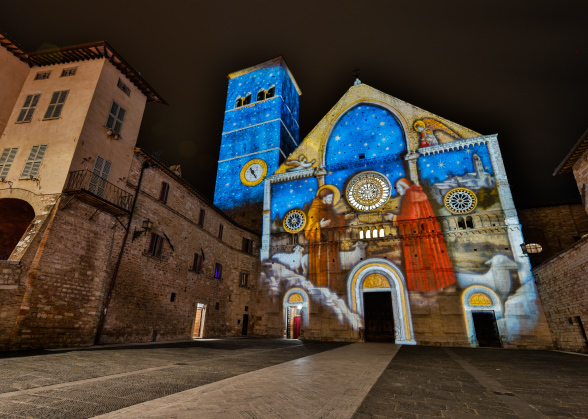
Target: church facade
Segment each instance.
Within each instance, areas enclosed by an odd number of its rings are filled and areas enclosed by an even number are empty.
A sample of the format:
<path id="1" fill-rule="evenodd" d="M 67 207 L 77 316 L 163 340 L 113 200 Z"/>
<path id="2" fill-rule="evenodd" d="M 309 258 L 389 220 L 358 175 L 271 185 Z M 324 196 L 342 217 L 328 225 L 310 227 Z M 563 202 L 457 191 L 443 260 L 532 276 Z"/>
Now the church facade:
<path id="1" fill-rule="evenodd" d="M 262 235 L 261 268 L 258 281 L 255 332 L 262 336 L 327 340 L 367 340 L 414 344 L 548 348 L 553 345 L 527 257 L 522 251 L 523 238 L 508 183 L 496 135 L 482 135 L 356 81 L 332 109 L 302 141 L 298 139 L 298 98 L 300 90 L 282 58 L 231 74 L 215 194 L 215 204 L 234 216 L 247 218 Z"/>

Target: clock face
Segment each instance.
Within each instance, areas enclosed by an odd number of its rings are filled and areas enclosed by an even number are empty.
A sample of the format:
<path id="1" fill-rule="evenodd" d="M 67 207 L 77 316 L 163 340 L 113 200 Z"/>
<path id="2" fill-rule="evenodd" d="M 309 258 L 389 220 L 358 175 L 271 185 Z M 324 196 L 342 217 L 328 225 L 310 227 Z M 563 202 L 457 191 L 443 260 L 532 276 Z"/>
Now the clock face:
<path id="1" fill-rule="evenodd" d="M 391 186 L 387 178 L 378 172 L 367 171 L 355 175 L 348 183 L 346 191 L 346 197 L 349 205 L 358 210 L 364 212 L 368 212 L 376 210 L 384 205 L 390 197 L 391 193 Z"/>
<path id="2" fill-rule="evenodd" d="M 252 159 L 244 165 L 241 171 L 240 177 L 243 184 L 247 186 L 254 186 L 262 182 L 267 173 L 267 165 L 264 160 L 258 159 Z"/>

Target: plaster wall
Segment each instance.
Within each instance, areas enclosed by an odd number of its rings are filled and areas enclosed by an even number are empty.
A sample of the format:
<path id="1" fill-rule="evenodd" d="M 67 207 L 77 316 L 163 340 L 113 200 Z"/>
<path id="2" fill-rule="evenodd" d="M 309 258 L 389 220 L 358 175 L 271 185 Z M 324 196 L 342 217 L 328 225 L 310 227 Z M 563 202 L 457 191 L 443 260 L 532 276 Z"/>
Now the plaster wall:
<path id="1" fill-rule="evenodd" d="M 29 66 L 3 47 L 0 47 L 0 90 L 2 93 L 0 96 L 0 136 L 5 129 L 9 119 L 20 93 L 22 87 L 29 72 Z"/>

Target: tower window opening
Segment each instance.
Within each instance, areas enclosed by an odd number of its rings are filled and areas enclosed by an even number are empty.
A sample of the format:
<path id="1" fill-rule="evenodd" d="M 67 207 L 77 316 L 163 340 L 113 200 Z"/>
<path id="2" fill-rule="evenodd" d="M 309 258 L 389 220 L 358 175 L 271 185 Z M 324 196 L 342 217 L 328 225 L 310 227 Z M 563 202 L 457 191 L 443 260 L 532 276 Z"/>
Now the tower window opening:
<path id="1" fill-rule="evenodd" d="M 371 238 L 371 232 L 369 229 L 366 233 L 366 238 L 369 239 Z"/>
<path id="2" fill-rule="evenodd" d="M 271 86 L 267 91 L 265 95 L 265 98 L 268 99 L 272 97 L 274 97 L 275 93 L 275 86 Z"/>
<path id="3" fill-rule="evenodd" d="M 467 216 L 466 219 L 466 224 L 467 228 L 474 228 L 473 219 L 471 216 Z"/>
<path id="4" fill-rule="evenodd" d="M 247 105 L 251 103 L 251 94 L 249 93 L 243 100 L 243 105 Z"/>
<path id="5" fill-rule="evenodd" d="M 266 97 L 266 90 L 265 92 L 262 88 L 257 94 L 256 100 L 259 101 L 261 101 L 265 99 Z"/>
<path id="6" fill-rule="evenodd" d="M 375 228 L 372 232 L 372 236 L 373 238 L 377 238 L 379 237 L 378 232 L 377 228 L 376 230 Z"/>
<path id="7" fill-rule="evenodd" d="M 457 220 L 458 228 L 461 229 L 466 229 L 466 225 L 465 221 L 463 217 L 459 217 Z"/>
<path id="8" fill-rule="evenodd" d="M 364 239 L 364 231 L 362 230 L 360 230 L 359 235 L 359 239 Z"/>
<path id="9" fill-rule="evenodd" d="M 243 105 L 242 101 L 244 100 L 240 97 L 238 97 L 235 102 L 235 108 L 241 107 Z"/>
<path id="10" fill-rule="evenodd" d="M 359 159 L 365 159 L 365 153 L 360 153 L 359 155 Z"/>
<path id="11" fill-rule="evenodd" d="M 383 238 L 385 236 L 385 232 L 383 228 L 382 227 L 379 231 L 379 237 Z"/>

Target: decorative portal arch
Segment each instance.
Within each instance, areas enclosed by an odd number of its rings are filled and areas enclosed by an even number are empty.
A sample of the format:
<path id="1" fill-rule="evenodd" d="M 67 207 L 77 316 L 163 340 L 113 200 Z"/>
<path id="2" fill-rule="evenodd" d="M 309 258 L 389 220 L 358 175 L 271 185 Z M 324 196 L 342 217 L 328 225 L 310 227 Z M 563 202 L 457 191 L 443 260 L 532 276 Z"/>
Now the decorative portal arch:
<path id="1" fill-rule="evenodd" d="M 308 295 L 304 289 L 300 288 L 291 288 L 286 294 L 284 298 L 283 304 L 284 310 L 284 324 L 288 323 L 287 322 L 287 317 L 288 311 L 290 307 L 294 307 L 301 311 L 302 322 L 303 326 L 308 327 L 309 323 L 309 299 Z"/>
<path id="2" fill-rule="evenodd" d="M 493 311 L 497 322 L 500 335 L 503 337 L 505 332 L 501 326 L 503 322 L 497 321 L 503 317 L 503 309 L 499 298 L 494 291 L 487 287 L 479 285 L 474 285 L 464 289 L 462 296 L 462 304 L 464 311 L 464 316 L 469 343 L 473 347 L 479 346 L 476 336 L 473 319 L 472 311 Z"/>
<path id="3" fill-rule="evenodd" d="M 7 260 L 35 217 L 35 212 L 32 206 L 24 200 L 11 198 L 0 199 L 0 214 L 2 214 L 2 220 L 0 223 L 0 260 Z"/>
<path id="4" fill-rule="evenodd" d="M 347 282 L 348 305 L 351 310 L 363 317 L 364 313 L 363 300 L 363 292 L 390 292 L 394 316 L 395 340 L 397 344 L 417 344 L 414 336 L 412 320 L 406 282 L 400 269 L 393 263 L 385 259 L 375 258 L 370 258 L 358 264 L 350 273 Z"/>

